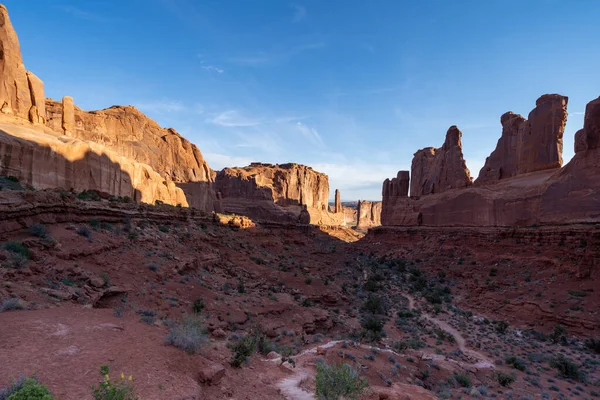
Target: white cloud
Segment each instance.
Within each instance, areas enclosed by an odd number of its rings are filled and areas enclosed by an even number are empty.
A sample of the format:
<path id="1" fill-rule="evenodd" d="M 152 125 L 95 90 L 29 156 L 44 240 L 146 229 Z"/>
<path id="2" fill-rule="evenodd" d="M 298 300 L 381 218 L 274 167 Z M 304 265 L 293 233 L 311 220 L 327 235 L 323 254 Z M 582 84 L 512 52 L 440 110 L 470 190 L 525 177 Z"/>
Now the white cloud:
<path id="1" fill-rule="evenodd" d="M 210 65 L 200 67 L 210 72 L 215 72 L 219 74 L 221 74 L 225 71 L 223 69 Z"/>
<path id="2" fill-rule="evenodd" d="M 238 111 L 234 110 L 230 110 L 219 113 L 212 118 L 206 120 L 206 121 L 215 125 L 226 127 L 247 127 L 259 125 L 261 122 L 260 120 L 248 117 L 241 115 Z"/>

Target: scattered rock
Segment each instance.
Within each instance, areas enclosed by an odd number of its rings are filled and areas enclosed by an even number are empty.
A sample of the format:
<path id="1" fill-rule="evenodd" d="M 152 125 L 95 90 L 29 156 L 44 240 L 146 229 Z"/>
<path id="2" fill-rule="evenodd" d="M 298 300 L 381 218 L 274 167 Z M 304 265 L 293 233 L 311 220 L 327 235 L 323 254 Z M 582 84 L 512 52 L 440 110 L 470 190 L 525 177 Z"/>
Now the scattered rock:
<path id="1" fill-rule="evenodd" d="M 215 363 L 203 368 L 199 371 L 198 378 L 199 382 L 208 385 L 217 385 L 225 374 L 225 368 L 223 365 Z"/>

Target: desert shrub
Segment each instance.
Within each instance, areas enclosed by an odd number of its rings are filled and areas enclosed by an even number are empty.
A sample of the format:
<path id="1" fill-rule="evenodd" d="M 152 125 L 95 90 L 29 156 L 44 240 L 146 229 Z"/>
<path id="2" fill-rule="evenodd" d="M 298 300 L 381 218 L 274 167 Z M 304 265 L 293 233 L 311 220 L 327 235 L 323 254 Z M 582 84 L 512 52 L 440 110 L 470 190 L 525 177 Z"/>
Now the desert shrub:
<path id="1" fill-rule="evenodd" d="M 505 359 L 506 364 L 507 364 L 518 370 L 523 371 L 525 371 L 526 367 L 524 361 L 514 356 L 509 357 Z"/>
<path id="2" fill-rule="evenodd" d="M 468 388 L 472 386 L 472 384 L 468 376 L 463 374 L 455 374 L 453 377 L 454 379 L 460 386 Z"/>
<path id="3" fill-rule="evenodd" d="M 550 365 L 558 370 L 561 375 L 566 378 L 571 378 L 577 380 L 582 380 L 583 376 L 578 367 L 573 361 L 567 358 L 564 355 L 560 354 L 554 358 L 550 361 Z"/>
<path id="4" fill-rule="evenodd" d="M 242 338 L 229 346 L 233 354 L 232 359 L 230 362 L 231 366 L 238 368 L 254 353 L 256 346 L 255 338 L 251 335 L 247 335 Z"/>
<path id="5" fill-rule="evenodd" d="M 595 352 L 596 353 L 600 354 L 600 338 L 590 338 L 585 340 L 584 345 L 589 349 Z"/>
<path id="6" fill-rule="evenodd" d="M 3 249 L 14 254 L 19 256 L 27 260 L 30 258 L 30 252 L 29 248 L 25 245 L 19 242 L 8 241 L 10 242 L 5 242 L 3 245 Z"/>
<path id="7" fill-rule="evenodd" d="M 33 224 L 28 227 L 28 231 L 33 235 L 37 237 L 43 238 L 47 237 L 48 233 L 47 229 L 44 225 L 39 223 L 34 223 L 36 224 Z"/>
<path id="8" fill-rule="evenodd" d="M 501 386 L 506 387 L 510 386 L 516 379 L 516 377 L 512 374 L 507 374 L 500 372 L 499 372 L 495 374 L 495 377 L 498 382 Z"/>
<path id="9" fill-rule="evenodd" d="M 386 314 L 386 308 L 384 303 L 381 297 L 374 295 L 369 295 L 367 299 L 363 305 L 363 310 L 364 310 L 373 314 L 377 314 L 384 315 Z"/>
<path id="10" fill-rule="evenodd" d="M 77 196 L 78 199 L 86 201 L 90 200 L 93 201 L 100 201 L 101 199 L 100 195 L 96 191 L 90 190 L 85 190 L 80 193 Z"/>
<path id="11" fill-rule="evenodd" d="M 506 333 L 507 329 L 508 329 L 509 325 L 506 321 L 496 321 L 495 324 L 495 328 L 498 333 L 502 334 Z"/>
<path id="12" fill-rule="evenodd" d="M 363 378 L 361 378 L 358 372 L 348 364 L 334 365 L 329 365 L 323 361 L 317 362 L 316 387 L 315 393 L 318 400 L 337 400 L 341 398 L 355 400 L 368 388 L 368 382 Z"/>
<path id="13" fill-rule="evenodd" d="M 90 230 L 86 227 L 82 226 L 78 228 L 77 227 L 76 233 L 79 235 L 84 237 L 88 239 L 91 239 L 92 234 Z"/>
<path id="14" fill-rule="evenodd" d="M 49 390 L 45 386 L 41 384 L 34 378 L 26 378 L 23 382 L 21 387 L 8 396 L 7 400 L 54 400 L 54 398 Z"/>
<path id="15" fill-rule="evenodd" d="M 370 342 L 375 342 L 386 336 L 384 329 L 383 331 L 384 322 L 380 319 L 373 315 L 370 315 L 362 319 L 361 324 L 362 330 L 361 334 L 361 338 L 366 340 Z"/>
<path id="16" fill-rule="evenodd" d="M 564 326 L 560 325 L 556 325 L 552 333 L 548 336 L 553 343 L 559 344 L 567 344 L 567 340 L 566 329 Z"/>
<path id="17" fill-rule="evenodd" d="M 10 311 L 15 310 L 19 310 L 23 309 L 23 306 L 19 298 L 11 298 L 11 299 L 7 299 L 3 301 L 0 305 L 0 312 Z"/>
<path id="18" fill-rule="evenodd" d="M 165 341 L 166 344 L 171 345 L 185 351 L 190 354 L 196 353 L 208 339 L 203 328 L 201 318 L 195 315 L 185 316 L 182 322 L 177 324 L 171 328 L 169 333 Z"/>
<path id="19" fill-rule="evenodd" d="M 154 311 L 150 310 L 137 310 L 136 312 L 141 315 L 140 320 L 141 318 L 141 321 L 149 325 L 152 325 L 156 320 L 156 314 Z"/>
<path id="20" fill-rule="evenodd" d="M 196 313 L 201 313 L 202 311 L 205 307 L 204 299 L 201 297 L 195 300 L 193 304 L 193 312 Z"/>
<path id="21" fill-rule="evenodd" d="M 100 374 L 104 377 L 103 381 L 99 383 L 97 387 L 91 386 L 92 394 L 95 400 L 135 400 L 139 399 L 135 395 L 135 390 L 132 381 L 132 376 L 128 376 L 127 380 L 125 376 L 122 372 L 119 380 L 110 381 L 109 368 L 106 364 L 100 367 Z"/>

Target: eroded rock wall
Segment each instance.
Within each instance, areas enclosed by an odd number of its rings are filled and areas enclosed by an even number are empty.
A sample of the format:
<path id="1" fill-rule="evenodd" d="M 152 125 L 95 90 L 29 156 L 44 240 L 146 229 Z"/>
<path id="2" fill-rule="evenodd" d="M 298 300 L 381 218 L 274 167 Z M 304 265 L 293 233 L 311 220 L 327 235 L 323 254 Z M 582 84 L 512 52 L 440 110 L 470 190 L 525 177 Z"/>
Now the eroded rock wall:
<path id="1" fill-rule="evenodd" d="M 419 150 L 414 155 L 411 168 L 410 196 L 420 196 L 443 192 L 450 189 L 469 187 L 472 183 L 469 171 L 464 160 L 462 150 L 462 133 L 456 126 L 452 126 L 447 130 L 445 142 L 442 147 L 437 149 L 431 147 Z"/>
<path id="2" fill-rule="evenodd" d="M 366 230 L 373 227 L 382 225 L 381 224 L 382 202 L 359 201 L 359 199 L 357 209 L 357 229 L 362 230 Z"/>

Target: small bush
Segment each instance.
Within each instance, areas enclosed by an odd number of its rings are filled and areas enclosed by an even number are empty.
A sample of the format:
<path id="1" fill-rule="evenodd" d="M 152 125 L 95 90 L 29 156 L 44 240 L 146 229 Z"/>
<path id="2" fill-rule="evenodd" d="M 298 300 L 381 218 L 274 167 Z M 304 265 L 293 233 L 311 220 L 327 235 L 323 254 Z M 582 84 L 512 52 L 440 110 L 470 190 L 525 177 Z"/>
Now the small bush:
<path id="1" fill-rule="evenodd" d="M 204 343 L 208 342 L 208 339 L 204 333 L 204 330 L 202 326 L 202 320 L 197 316 L 191 316 L 191 315 L 184 318 L 182 322 L 172 327 L 165 341 L 166 344 L 171 345 L 185 351 L 190 354 L 196 353 Z"/>
<path id="2" fill-rule="evenodd" d="M 0 312 L 3 312 L 17 310 L 22 310 L 23 306 L 21 300 L 17 298 L 10 298 L 12 299 L 7 299 L 3 301 L 0 305 Z"/>
<path id="3" fill-rule="evenodd" d="M 499 372 L 495 374 L 495 377 L 498 382 L 501 386 L 506 387 L 510 386 L 516 379 L 516 377 L 512 374 L 507 374 L 500 372 Z"/>
<path id="4" fill-rule="evenodd" d="M 230 362 L 231 366 L 238 368 L 254 353 L 256 347 L 255 338 L 251 335 L 247 335 L 242 338 L 236 342 L 230 345 L 230 349 L 232 350 L 233 354 L 232 360 Z"/>
<path id="5" fill-rule="evenodd" d="M 505 362 L 509 365 L 516 369 L 521 371 L 525 371 L 526 367 L 524 362 L 520 359 L 514 356 L 513 356 L 506 358 Z"/>
<path id="6" fill-rule="evenodd" d="M 374 314 L 386 315 L 386 311 L 384 303 L 381 297 L 374 295 L 369 295 L 367 299 L 363 305 L 363 310 L 367 311 Z"/>
<path id="7" fill-rule="evenodd" d="M 48 236 L 48 231 L 46 227 L 42 224 L 36 223 L 37 224 L 33 224 L 28 227 L 28 231 L 33 235 L 40 238 L 44 238 Z"/>
<path id="8" fill-rule="evenodd" d="M 495 324 L 495 328 L 498 333 L 502 334 L 506 333 L 507 329 L 508 329 L 509 325 L 506 321 L 496 321 Z"/>
<path id="9" fill-rule="evenodd" d="M 336 365 L 329 365 L 323 361 L 317 362 L 316 389 L 315 393 L 318 400 L 336 400 L 341 398 L 355 400 L 368 388 L 368 384 L 366 380 L 360 377 L 359 373 L 348 364 Z"/>
<path id="10" fill-rule="evenodd" d="M 0 400 L 54 400 L 54 398 L 49 390 L 44 385 L 40 384 L 36 378 L 24 378 L 24 377 L 14 382 L 14 383 L 11 387 L 0 390 Z"/>
<path id="11" fill-rule="evenodd" d="M 586 339 L 584 343 L 587 348 L 595 352 L 596 353 L 600 354 L 600 338 L 589 338 L 591 339 Z"/>
<path id="12" fill-rule="evenodd" d="M 79 235 L 84 237 L 88 239 L 88 240 L 91 239 L 92 234 L 90 230 L 86 227 L 82 226 L 78 228 L 77 227 L 76 233 Z"/>
<path id="13" fill-rule="evenodd" d="M 386 335 L 383 329 L 384 325 L 384 322 L 375 316 L 368 316 L 361 321 L 361 326 L 363 329 L 361 336 L 364 339 L 371 342 L 375 342 L 381 340 L 381 338 L 386 336 Z"/>
<path id="14" fill-rule="evenodd" d="M 454 378 L 456 381 L 460 386 L 468 388 L 472 386 L 472 384 L 468 376 L 467 376 L 463 374 L 456 374 L 455 373 Z"/>
<path id="15" fill-rule="evenodd" d="M 571 378 L 577 380 L 582 380 L 583 376 L 578 367 L 573 361 L 561 354 L 550 361 L 550 365 L 558 370 L 561 375 L 566 378 Z"/>
<path id="16" fill-rule="evenodd" d="M 198 314 L 199 313 L 203 312 L 202 311 L 205 307 L 204 299 L 201 297 L 195 300 L 193 304 L 193 312 Z"/>
<path id="17" fill-rule="evenodd" d="M 106 364 L 100 367 L 100 374 L 104 377 L 103 381 L 99 383 L 97 387 L 91 386 L 92 394 L 95 400 L 135 400 L 139 399 L 135 395 L 135 390 L 132 381 L 132 376 L 129 376 L 127 380 L 122 372 L 121 375 L 120 380 L 115 380 L 116 382 L 110 380 L 109 372 L 109 368 Z"/>
<path id="18" fill-rule="evenodd" d="M 29 248 L 25 245 L 19 242 L 15 242 L 9 241 L 10 242 L 5 242 L 3 245 L 4 250 L 8 251 L 23 258 L 24 259 L 28 260 L 30 257 L 30 252 Z"/>
<path id="19" fill-rule="evenodd" d="M 100 195 L 96 191 L 90 190 L 85 190 L 83 191 L 77 195 L 78 200 L 89 201 L 100 201 L 101 199 Z"/>
<path id="20" fill-rule="evenodd" d="M 553 343 L 558 344 L 563 344 L 563 345 L 567 344 L 567 334 L 566 329 L 564 326 L 560 325 L 556 325 L 553 332 L 548 336 Z"/>

